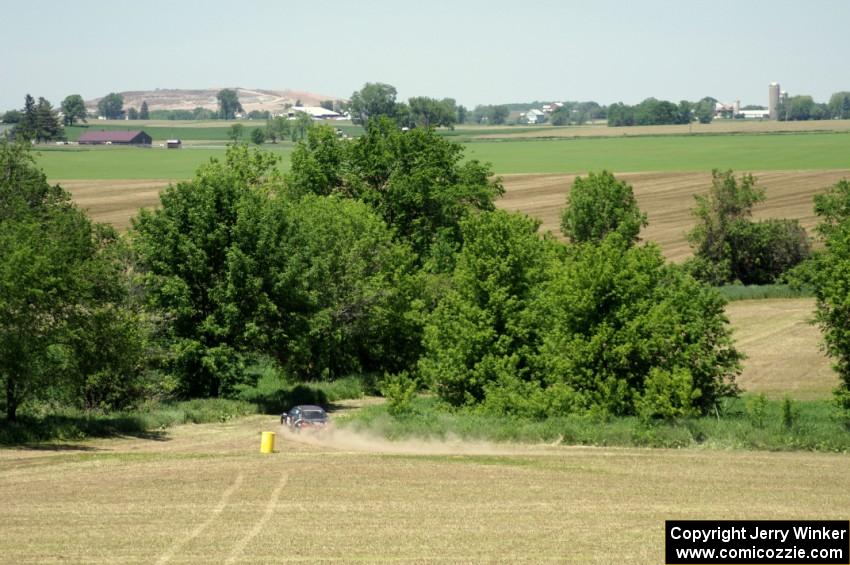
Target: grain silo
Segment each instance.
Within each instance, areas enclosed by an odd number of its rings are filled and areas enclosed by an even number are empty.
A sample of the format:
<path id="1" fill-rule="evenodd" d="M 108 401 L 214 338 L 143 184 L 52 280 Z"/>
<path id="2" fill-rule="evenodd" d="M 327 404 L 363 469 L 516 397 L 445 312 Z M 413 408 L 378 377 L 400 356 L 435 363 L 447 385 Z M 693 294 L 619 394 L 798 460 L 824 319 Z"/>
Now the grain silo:
<path id="1" fill-rule="evenodd" d="M 771 82 L 769 86 L 769 104 L 768 108 L 769 112 L 769 119 L 773 120 L 777 120 L 778 118 L 780 95 L 780 85 L 776 82 Z"/>

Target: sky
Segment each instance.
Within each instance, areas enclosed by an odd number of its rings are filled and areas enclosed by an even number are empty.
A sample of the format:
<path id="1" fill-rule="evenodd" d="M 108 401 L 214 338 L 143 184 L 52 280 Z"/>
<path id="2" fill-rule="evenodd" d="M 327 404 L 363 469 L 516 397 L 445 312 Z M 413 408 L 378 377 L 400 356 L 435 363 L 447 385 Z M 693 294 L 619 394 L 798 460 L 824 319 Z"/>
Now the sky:
<path id="1" fill-rule="evenodd" d="M 594 1 L 365 0 L 309 2 L 246 0 L 93 1 L 89 0 L 27 2 L 0 0 L 0 110 L 23 107 L 24 95 L 43 96 L 57 106 L 68 94 L 81 94 L 85 100 L 130 89 L 235 87 L 303 90 L 344 99 L 368 81 L 394 84 L 401 100 L 413 96 L 452 97 L 465 106 L 539 100 L 593 100 L 605 104 L 622 101 L 631 105 L 651 96 L 674 101 L 712 96 L 722 101 L 767 105 L 768 84 L 775 80 L 790 94 L 808 94 L 823 102 L 835 91 L 850 90 L 847 56 L 850 52 L 850 2 L 845 0 L 699 1 L 682 0 Z"/>

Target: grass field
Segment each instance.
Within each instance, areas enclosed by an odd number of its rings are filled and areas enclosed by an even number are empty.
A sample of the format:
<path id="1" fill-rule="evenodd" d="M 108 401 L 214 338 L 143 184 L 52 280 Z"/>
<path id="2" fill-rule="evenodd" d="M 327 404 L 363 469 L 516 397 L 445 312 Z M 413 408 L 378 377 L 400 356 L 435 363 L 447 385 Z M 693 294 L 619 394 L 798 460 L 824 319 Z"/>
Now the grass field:
<path id="1" fill-rule="evenodd" d="M 229 141 L 230 126 L 237 123 L 243 125 L 243 139 L 248 140 L 251 130 L 258 128 L 265 129 L 266 120 L 210 121 L 144 120 L 125 121 L 121 120 L 100 120 L 90 122 L 86 125 L 71 126 L 64 129 L 68 141 L 77 141 L 80 135 L 85 131 L 93 131 L 106 130 L 110 131 L 143 130 L 151 136 L 155 143 L 170 139 L 180 139 L 184 141 L 206 141 L 225 142 Z M 340 129 L 349 135 L 360 135 L 363 131 L 362 127 L 353 125 L 348 122 L 335 122 L 327 122 L 332 127 Z"/>
<path id="2" fill-rule="evenodd" d="M 598 138 L 536 141 L 497 141 L 465 143 L 467 156 L 491 163 L 496 174 L 533 173 L 585 173 L 590 170 L 606 169 L 617 172 L 673 171 L 709 171 L 713 168 L 730 168 L 743 171 L 762 170 L 801 170 L 850 168 L 850 133 L 819 133 L 809 134 L 668 137 Z M 176 152 L 158 148 L 144 149 L 111 147 L 87 148 L 42 148 L 38 161 L 50 179 L 107 179 L 186 178 L 192 175 L 197 166 L 212 156 L 224 154 L 222 148 L 185 148 Z M 286 168 L 292 147 L 288 144 L 263 146 L 283 156 Z"/>
<path id="3" fill-rule="evenodd" d="M 734 330 L 735 345 L 749 357 L 744 362 L 744 371 L 737 381 L 744 391 L 764 394 L 771 398 L 781 399 L 786 395 L 795 400 L 829 399 L 839 383 L 838 375 L 831 369 L 831 362 L 821 350 L 821 335 L 819 329 L 810 323 L 814 313 L 814 298 L 790 299 L 745 300 L 728 303 L 726 311 Z"/>
<path id="4" fill-rule="evenodd" d="M 0 450 L 0 506 L 5 510 L 0 529 L 0 563 L 155 563 L 376 562 L 505 562 L 660 563 L 663 559 L 663 522 L 668 519 L 846 519 L 850 501 L 848 454 L 691 449 L 629 449 L 410 440 L 392 442 L 344 430 L 321 437 L 287 435 L 274 416 L 252 416 L 222 424 L 187 425 L 127 438 L 89 440 Z M 818 331 L 805 323 L 812 309 L 812 299 L 739 301 L 727 308 L 741 346 L 750 356 L 740 382 L 747 391 L 801 398 L 825 398 L 836 381 L 817 349 Z M 279 431 L 276 454 L 258 455 L 260 430 Z"/>
<path id="5" fill-rule="evenodd" d="M 777 170 L 850 168 L 850 133 L 814 133 L 808 134 L 710 136 L 680 136 L 570 139 L 566 140 L 492 141 L 467 144 L 467 155 L 493 164 L 496 174 L 522 173 L 585 173 L 590 170 L 605 169 L 616 172 L 666 171 L 709 171 L 714 168 L 741 170 Z"/>
<path id="6" fill-rule="evenodd" d="M 410 442 L 395 444 L 343 435 L 324 441 L 278 435 L 277 454 L 258 455 L 260 430 L 280 430 L 275 417 L 252 417 L 232 423 L 182 426 L 152 437 L 89 441 L 41 449 L 0 450 L 0 501 L 5 513 L 0 529 L 0 560 L 9 563 L 81 562 L 90 563 L 251 563 L 339 561 L 471 562 L 520 562 L 663 563 L 663 528 L 665 519 L 846 519 L 850 496 L 847 455 L 724 451 L 625 449 Z"/>
<path id="7" fill-rule="evenodd" d="M 37 158 L 38 162 L 52 182 L 58 179 L 113 179 L 117 180 L 140 179 L 186 179 L 191 177 L 199 166 L 213 158 L 223 159 L 225 154 L 225 145 L 213 148 L 207 147 L 185 147 L 179 150 L 169 150 L 157 147 L 147 148 L 101 146 L 89 148 L 55 149 L 41 149 Z M 263 148 L 282 157 L 281 167 L 287 168 L 292 148 L 291 144 L 282 145 L 267 144 Z"/>

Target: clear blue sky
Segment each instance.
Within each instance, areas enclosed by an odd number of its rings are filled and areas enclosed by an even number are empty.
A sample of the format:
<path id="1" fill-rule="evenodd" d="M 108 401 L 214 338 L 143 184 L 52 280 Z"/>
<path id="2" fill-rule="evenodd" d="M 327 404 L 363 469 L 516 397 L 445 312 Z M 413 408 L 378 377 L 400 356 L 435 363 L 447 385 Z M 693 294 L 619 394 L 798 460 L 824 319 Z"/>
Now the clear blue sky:
<path id="1" fill-rule="evenodd" d="M 767 104 L 767 83 L 776 80 L 791 94 L 809 94 L 824 102 L 834 91 L 850 89 L 847 58 L 850 53 L 850 2 L 845 0 L 697 1 L 647 0 L 639 2 L 540 0 L 509 2 L 498 0 L 345 1 L 327 0 L 322 2 L 189 0 L 105 1 L 71 0 L 67 2 L 3 2 L 0 38 L 0 110 L 22 107 L 25 93 L 48 97 L 56 106 L 67 94 L 78 93 L 87 99 L 115 91 L 161 88 L 200 88 L 234 86 L 275 89 L 292 88 L 346 98 L 368 80 L 396 85 L 401 99 L 416 95 L 454 98 L 466 105 L 538 100 L 588 100 L 635 103 L 649 96 L 677 101 L 710 95 L 727 102 L 739 99 L 745 104 Z"/>

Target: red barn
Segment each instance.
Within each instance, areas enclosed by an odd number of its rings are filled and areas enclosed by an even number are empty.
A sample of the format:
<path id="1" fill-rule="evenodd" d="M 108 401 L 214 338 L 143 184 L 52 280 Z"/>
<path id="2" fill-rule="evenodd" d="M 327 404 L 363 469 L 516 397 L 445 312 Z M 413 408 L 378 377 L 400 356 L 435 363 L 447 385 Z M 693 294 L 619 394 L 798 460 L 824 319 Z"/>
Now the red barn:
<path id="1" fill-rule="evenodd" d="M 142 131 L 124 131 L 118 130 L 108 131 L 103 130 L 99 131 L 87 131 L 82 133 L 78 140 L 78 144 L 111 144 L 134 145 L 151 145 L 153 139 L 149 135 Z"/>

